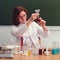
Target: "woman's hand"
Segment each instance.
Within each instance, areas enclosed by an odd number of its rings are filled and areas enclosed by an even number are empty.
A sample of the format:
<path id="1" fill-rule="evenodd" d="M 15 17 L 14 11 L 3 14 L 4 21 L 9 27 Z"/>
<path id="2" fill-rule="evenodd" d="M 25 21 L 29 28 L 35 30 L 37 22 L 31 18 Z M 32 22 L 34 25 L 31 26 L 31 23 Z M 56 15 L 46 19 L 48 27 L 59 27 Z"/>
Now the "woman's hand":
<path id="1" fill-rule="evenodd" d="M 38 21 L 38 23 L 41 27 L 42 26 L 46 25 L 46 21 L 41 18 L 40 17 L 40 21 Z"/>
<path id="2" fill-rule="evenodd" d="M 42 25 L 42 28 L 46 31 L 48 31 L 48 28 L 46 26 L 46 21 L 41 18 L 40 17 L 40 21 L 38 21 L 38 23 L 41 27 Z"/>
<path id="3" fill-rule="evenodd" d="M 31 17 L 30 18 L 33 22 L 36 18 L 37 20 L 37 17 L 41 14 L 36 13 L 32 13 Z"/>
<path id="4" fill-rule="evenodd" d="M 34 22 L 35 18 L 36 20 L 37 18 L 40 14 L 36 13 L 32 13 L 31 17 L 27 20 L 26 24 L 29 28 L 29 26 L 33 20 Z"/>

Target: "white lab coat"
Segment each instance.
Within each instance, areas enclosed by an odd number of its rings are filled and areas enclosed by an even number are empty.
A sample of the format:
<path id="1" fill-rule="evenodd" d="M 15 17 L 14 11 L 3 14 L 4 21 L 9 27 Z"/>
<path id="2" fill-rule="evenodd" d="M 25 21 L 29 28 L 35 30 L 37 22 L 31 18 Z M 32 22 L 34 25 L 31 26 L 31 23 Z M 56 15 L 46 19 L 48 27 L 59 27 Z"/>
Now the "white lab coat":
<path id="1" fill-rule="evenodd" d="M 35 46 L 37 46 L 39 44 L 38 40 L 38 36 L 42 36 L 46 38 L 47 37 L 50 35 L 49 29 L 48 31 L 44 31 L 42 27 L 37 24 L 36 22 L 32 22 L 29 26 L 29 29 L 26 24 L 21 24 L 18 26 L 14 26 L 13 24 L 11 31 L 12 34 L 16 37 L 18 42 L 20 42 L 20 39 L 22 35 L 24 39 L 24 43 L 28 43 L 26 44 L 31 45 L 33 44 Z"/>

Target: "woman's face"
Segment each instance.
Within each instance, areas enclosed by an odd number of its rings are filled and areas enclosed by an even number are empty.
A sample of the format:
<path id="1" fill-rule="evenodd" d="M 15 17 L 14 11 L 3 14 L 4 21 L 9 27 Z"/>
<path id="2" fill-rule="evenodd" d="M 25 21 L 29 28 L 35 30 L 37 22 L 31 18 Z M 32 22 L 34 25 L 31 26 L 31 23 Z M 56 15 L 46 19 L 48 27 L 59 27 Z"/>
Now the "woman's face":
<path id="1" fill-rule="evenodd" d="M 26 12 L 25 11 L 21 11 L 18 17 L 19 22 L 21 23 L 25 23 L 27 18 Z"/>

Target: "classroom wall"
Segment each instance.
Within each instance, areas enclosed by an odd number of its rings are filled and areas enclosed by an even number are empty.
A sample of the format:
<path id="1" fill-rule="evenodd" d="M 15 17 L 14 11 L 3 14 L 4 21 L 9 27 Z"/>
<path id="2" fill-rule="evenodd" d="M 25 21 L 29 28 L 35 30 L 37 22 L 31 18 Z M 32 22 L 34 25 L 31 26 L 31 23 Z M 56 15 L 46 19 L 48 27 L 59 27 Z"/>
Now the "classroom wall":
<path id="1" fill-rule="evenodd" d="M 29 12 L 28 15 L 29 17 L 31 14 L 32 12 L 33 14 L 35 9 L 40 9 L 40 17 L 41 17 L 47 21 L 47 25 L 50 26 L 60 26 L 60 0 L 0 0 L 0 25 L 12 25 L 13 24 L 12 19 L 13 9 L 17 6 L 21 6 L 25 7 L 28 11 Z"/>
<path id="2" fill-rule="evenodd" d="M 60 26 L 48 26 L 48 27 L 50 31 L 50 37 L 46 39 L 42 38 L 42 40 L 41 38 L 43 46 L 51 47 L 55 46 L 53 43 L 57 42 L 56 43 L 56 48 L 58 45 L 58 41 L 59 43 L 59 47 L 60 45 Z M 5 43 L 10 44 L 15 44 L 16 42 L 15 36 L 14 38 L 11 34 L 11 26 L 0 26 L 0 46 L 3 46 L 1 45 Z M 12 41 L 12 39 L 13 39 L 13 40 Z"/>

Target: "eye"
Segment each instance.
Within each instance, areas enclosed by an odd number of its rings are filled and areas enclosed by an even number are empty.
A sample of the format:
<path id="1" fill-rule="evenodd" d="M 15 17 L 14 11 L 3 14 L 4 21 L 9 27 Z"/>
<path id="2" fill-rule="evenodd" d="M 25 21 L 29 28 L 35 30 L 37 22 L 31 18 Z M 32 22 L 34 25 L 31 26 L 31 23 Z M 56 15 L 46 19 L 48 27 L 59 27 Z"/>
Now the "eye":
<path id="1" fill-rule="evenodd" d="M 24 14 L 23 17 L 27 16 L 28 15 Z"/>

